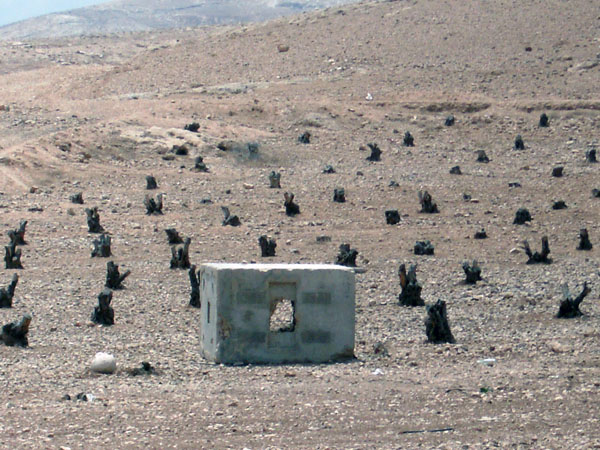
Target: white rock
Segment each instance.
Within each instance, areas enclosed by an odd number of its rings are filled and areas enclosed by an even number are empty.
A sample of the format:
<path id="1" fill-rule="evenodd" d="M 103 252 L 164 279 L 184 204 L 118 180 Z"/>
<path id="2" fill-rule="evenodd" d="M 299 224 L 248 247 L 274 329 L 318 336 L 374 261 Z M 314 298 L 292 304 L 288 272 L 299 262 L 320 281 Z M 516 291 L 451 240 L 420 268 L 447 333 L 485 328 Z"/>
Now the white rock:
<path id="1" fill-rule="evenodd" d="M 114 356 L 110 354 L 102 352 L 98 352 L 100 353 L 96 353 L 91 365 L 91 371 L 98 373 L 111 374 L 116 371 L 116 360 Z"/>

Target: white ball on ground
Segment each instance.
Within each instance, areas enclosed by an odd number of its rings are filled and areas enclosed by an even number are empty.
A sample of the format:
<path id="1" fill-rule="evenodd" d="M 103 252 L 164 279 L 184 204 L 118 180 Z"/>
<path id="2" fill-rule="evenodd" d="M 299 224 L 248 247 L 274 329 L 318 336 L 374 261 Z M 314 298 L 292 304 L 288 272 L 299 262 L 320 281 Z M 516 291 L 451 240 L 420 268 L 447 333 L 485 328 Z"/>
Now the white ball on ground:
<path id="1" fill-rule="evenodd" d="M 116 360 L 114 356 L 110 354 L 104 352 L 96 353 L 91 365 L 91 370 L 96 373 L 111 374 L 116 371 Z"/>

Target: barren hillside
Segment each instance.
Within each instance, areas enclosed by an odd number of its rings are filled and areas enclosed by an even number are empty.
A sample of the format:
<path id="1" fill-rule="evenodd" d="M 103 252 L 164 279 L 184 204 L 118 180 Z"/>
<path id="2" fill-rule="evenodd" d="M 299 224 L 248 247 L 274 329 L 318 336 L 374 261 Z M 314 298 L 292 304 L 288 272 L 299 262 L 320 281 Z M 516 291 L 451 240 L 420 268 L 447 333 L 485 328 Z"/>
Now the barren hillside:
<path id="1" fill-rule="evenodd" d="M 6 384 L 0 400 L 0 444 L 14 448 L 115 448 L 236 448 L 594 448 L 600 446 L 597 422 L 600 372 L 598 243 L 600 234 L 598 164 L 586 161 L 586 153 L 597 148 L 600 119 L 600 10 L 584 0 L 533 2 L 467 0 L 446 2 L 419 0 L 362 3 L 255 24 L 0 43 L 0 222 L 3 234 L 28 219 L 22 270 L 0 270 L 0 286 L 6 286 L 15 272 L 20 276 L 12 309 L 0 309 L 0 325 L 32 313 L 28 349 L 0 346 L 0 371 Z M 187 271 L 169 269 L 170 252 L 164 229 L 173 227 L 192 239 L 191 261 L 332 263 L 341 243 L 348 243 L 359 251 L 356 279 L 356 359 L 345 364 L 228 367 L 208 364 L 200 355 L 199 311 L 188 306 L 190 288 Z M 112 235 L 112 260 L 133 273 L 114 295 L 115 325 L 106 328 L 89 322 L 110 259 L 89 257 L 95 235 L 88 233 L 84 209 L 98 205 L 102 226 Z M 425 308 L 399 306 L 399 264 L 418 264 L 417 274 L 426 304 L 445 299 L 456 344 L 427 344 L 424 334 Z M 593 290 L 581 305 L 583 317 L 557 320 L 563 282 L 578 294 L 586 280 Z M 553 263 L 529 265 L 521 246 L 525 238 L 539 252 L 542 236 L 548 236 Z M 117 357 L 118 373 L 100 376 L 88 370 L 97 351 L 108 351 Z M 164 193 L 164 215 L 146 216 L 144 196 Z M 278 241 L 275 258 L 260 258 L 257 238 L 265 233 Z M 467 286 L 461 263 L 477 259 L 484 280 Z M 420 214 L 418 191 L 427 189 L 439 207 L 439 214 Z M 283 192 L 293 192 L 302 212 L 294 218 L 284 215 Z M 159 374 L 133 378 L 127 370 L 149 361 Z M 241 218 L 241 227 L 221 226 L 223 205 Z M 595 247 L 590 251 L 576 251 L 581 228 L 586 228 Z M 431 240 L 435 255 L 419 256 L 412 251 L 416 241 Z M 533 220 L 523 225 L 512 224 L 518 208 L 528 208 Z M 381 162 L 367 161 L 369 142 L 382 149 Z M 398 209 L 401 223 L 387 226 L 384 211 Z M 281 172 L 281 189 L 269 189 L 269 172 Z M 346 203 L 332 202 L 334 188 L 345 188 Z M 157 177 L 159 191 L 146 191 L 146 175 Z M 193 171 L 196 156 L 202 156 L 209 172 Z M 63 400 L 79 393 L 93 394 L 94 401 Z M 84 206 L 70 203 L 69 196 L 82 191 Z M 414 148 L 402 145 L 406 130 L 414 136 Z M 175 155 L 173 146 L 187 146 L 189 155 Z M 516 135 L 522 135 L 525 150 L 514 149 Z M 538 126 L 541 113 L 549 115 L 549 127 Z M 311 133 L 309 145 L 297 141 L 305 130 Z M 490 162 L 477 162 L 477 150 L 484 150 Z M 551 176 L 557 166 L 563 166 L 563 177 Z M 488 239 L 473 238 L 484 227 Z M 183 129 L 197 121 L 197 133 Z M 317 242 L 317 236 L 331 236 L 331 242 Z M 257 144 L 258 152 L 249 152 L 247 143 Z M 552 209 L 562 199 L 566 209 Z M 459 165 L 461 176 L 449 171 Z M 336 173 L 322 172 L 330 164 Z"/>

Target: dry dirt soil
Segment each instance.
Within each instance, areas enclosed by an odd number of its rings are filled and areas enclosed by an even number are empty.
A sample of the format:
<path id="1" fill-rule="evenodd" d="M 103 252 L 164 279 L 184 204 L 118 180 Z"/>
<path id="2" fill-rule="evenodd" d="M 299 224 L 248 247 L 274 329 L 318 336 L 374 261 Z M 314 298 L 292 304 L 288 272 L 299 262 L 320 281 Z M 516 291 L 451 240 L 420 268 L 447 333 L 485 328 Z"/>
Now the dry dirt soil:
<path id="1" fill-rule="evenodd" d="M 600 141 L 600 7 L 591 1 L 449 1 L 419 0 L 364 3 L 252 25 L 0 44 L 0 225 L 3 237 L 23 219 L 29 221 L 13 309 L 0 310 L 2 325 L 32 313 L 28 349 L 0 346 L 0 446 L 7 448 L 500 448 L 600 448 L 600 382 L 600 200 L 590 192 L 600 186 L 600 165 L 586 162 L 585 153 Z M 342 242 L 359 250 L 358 265 L 367 271 L 356 275 L 356 359 L 344 364 L 229 367 L 210 364 L 199 355 L 199 311 L 188 306 L 190 285 L 186 271 L 169 269 L 170 251 L 163 229 L 171 227 L 192 238 L 191 262 L 263 262 L 256 239 L 264 233 L 277 239 L 277 256 L 267 262 L 332 263 Z M 114 261 L 132 274 L 113 298 L 116 323 L 111 328 L 90 324 L 90 315 L 104 283 L 106 259 L 89 257 L 93 235 L 88 233 L 84 208 L 99 207 L 102 225 L 112 234 Z M 445 300 L 456 344 L 433 345 L 425 341 L 423 309 L 399 306 L 398 265 L 416 262 L 426 303 Z M 577 294 L 586 280 L 593 290 L 581 306 L 584 316 L 571 320 L 556 319 L 563 282 Z M 552 265 L 528 265 L 520 244 L 526 239 L 538 250 L 542 236 L 549 236 Z M 94 353 L 107 350 L 117 358 L 118 372 L 99 376 L 88 370 Z M 164 216 L 147 216 L 142 201 L 147 193 L 165 193 Z M 475 259 L 482 265 L 484 281 L 465 286 L 461 263 Z M 429 190 L 441 212 L 421 215 L 417 191 Z M 294 192 L 302 214 L 290 219 L 283 210 L 284 191 Z M 222 227 L 221 206 L 228 206 L 242 221 L 241 227 Z M 435 245 L 435 256 L 415 256 L 414 241 L 426 239 Z M 586 227 L 595 246 L 591 251 L 576 251 L 579 230 Z M 132 377 L 127 370 L 149 361 L 159 374 Z M 512 225 L 517 208 L 527 207 L 534 219 L 526 225 Z M 381 162 L 368 162 L 366 144 L 376 142 L 383 151 Z M 394 226 L 385 224 L 384 210 L 399 209 L 402 221 Z M 270 189 L 267 176 L 273 169 L 281 172 L 282 189 Z M 167 160 L 174 144 L 188 146 L 191 154 Z M 195 156 L 201 155 L 211 171 L 202 174 L 192 170 Z M 335 187 L 345 187 L 347 203 L 332 202 Z M 146 191 L 145 175 L 157 176 L 159 191 Z M 406 130 L 416 138 L 414 148 L 401 145 Z M 476 150 L 486 150 L 490 163 L 476 163 Z M 0 285 L 7 285 L 14 271 L 1 269 Z M 71 204 L 69 196 L 82 191 L 85 205 Z M 243 145 L 258 142 L 259 152 L 251 157 Z M 514 139 L 522 134 L 526 150 L 514 150 Z M 239 143 L 228 151 L 216 147 L 223 140 Z M 549 116 L 549 128 L 537 126 L 543 111 Z M 312 134 L 310 145 L 296 140 L 306 130 Z M 197 134 L 182 129 L 192 121 L 200 124 Z M 564 165 L 564 177 L 552 177 L 552 168 Z M 92 401 L 62 399 L 88 393 Z M 552 210 L 556 200 L 564 200 L 567 209 Z M 453 127 L 443 126 L 450 113 L 457 119 Z M 489 239 L 472 238 L 484 226 Z M 377 342 L 383 344 L 388 354 L 373 351 Z M 316 243 L 320 235 L 331 235 L 331 242 Z M 321 173 L 328 163 L 336 169 L 334 174 Z M 448 173 L 457 164 L 463 175 Z M 494 358 L 492 366 L 477 361 Z"/>

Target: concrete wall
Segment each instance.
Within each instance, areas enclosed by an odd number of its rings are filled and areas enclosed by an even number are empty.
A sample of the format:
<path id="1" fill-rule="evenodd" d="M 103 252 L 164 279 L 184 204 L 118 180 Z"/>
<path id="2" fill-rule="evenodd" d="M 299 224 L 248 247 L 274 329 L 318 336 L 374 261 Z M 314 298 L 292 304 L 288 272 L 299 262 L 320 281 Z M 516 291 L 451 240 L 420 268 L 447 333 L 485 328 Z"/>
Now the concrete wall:
<path id="1" fill-rule="evenodd" d="M 354 272 L 348 268 L 331 265 L 245 264 L 205 264 L 200 267 L 201 287 L 202 352 L 205 358 L 215 362 L 228 364 L 241 363 L 325 362 L 346 359 L 353 356 L 355 320 L 355 289 Z M 271 314 L 282 299 L 289 305 L 293 305 L 293 323 L 288 324 L 287 330 L 270 330 Z"/>

